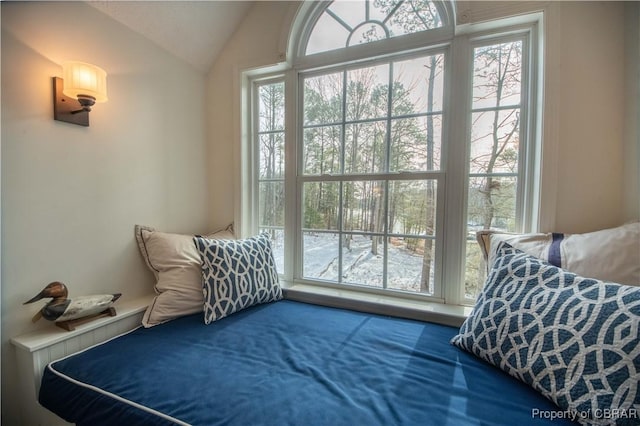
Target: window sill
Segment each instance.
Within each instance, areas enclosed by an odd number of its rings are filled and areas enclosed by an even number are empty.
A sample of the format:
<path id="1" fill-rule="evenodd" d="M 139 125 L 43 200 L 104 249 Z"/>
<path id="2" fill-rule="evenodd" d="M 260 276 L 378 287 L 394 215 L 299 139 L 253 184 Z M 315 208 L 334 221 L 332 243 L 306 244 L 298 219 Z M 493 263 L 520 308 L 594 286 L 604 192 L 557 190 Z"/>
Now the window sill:
<path id="1" fill-rule="evenodd" d="M 459 327 L 471 311 L 471 307 L 456 305 L 447 305 L 439 303 L 411 300 L 385 295 L 374 295 L 355 291 L 322 287 L 302 284 L 297 284 L 282 282 L 285 299 L 333 307 L 424 321 Z"/>

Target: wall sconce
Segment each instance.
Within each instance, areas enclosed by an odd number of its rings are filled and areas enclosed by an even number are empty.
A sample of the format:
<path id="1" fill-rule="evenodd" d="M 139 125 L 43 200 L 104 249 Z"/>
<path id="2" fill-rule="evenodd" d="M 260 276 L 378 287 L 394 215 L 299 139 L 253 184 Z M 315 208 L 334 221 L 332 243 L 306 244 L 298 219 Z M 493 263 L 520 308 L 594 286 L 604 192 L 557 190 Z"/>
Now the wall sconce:
<path id="1" fill-rule="evenodd" d="M 107 102 L 106 72 L 97 66 L 77 61 L 68 61 L 63 63 L 63 78 L 53 77 L 54 105 L 54 119 L 56 120 L 89 127 L 89 113 L 96 102 Z"/>

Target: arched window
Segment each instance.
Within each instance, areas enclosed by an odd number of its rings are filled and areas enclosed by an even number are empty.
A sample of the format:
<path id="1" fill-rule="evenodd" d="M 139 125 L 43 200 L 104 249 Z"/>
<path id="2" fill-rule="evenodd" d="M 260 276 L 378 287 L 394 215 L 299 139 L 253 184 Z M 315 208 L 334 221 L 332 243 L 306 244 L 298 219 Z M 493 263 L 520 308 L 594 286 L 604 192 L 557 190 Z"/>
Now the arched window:
<path id="1" fill-rule="evenodd" d="M 535 17 L 525 17 L 520 24 L 495 22 L 476 33 L 471 27 L 464 35 L 455 36 L 452 3 L 421 0 L 364 0 L 327 2 L 304 5 L 291 33 L 291 65 L 287 72 L 252 76 L 252 149 L 255 167 L 248 167 L 248 200 L 244 216 L 253 232 L 268 231 L 273 236 L 279 270 L 287 283 L 349 289 L 358 292 L 460 304 L 471 303 L 483 283 L 485 270 L 475 238 L 477 229 L 495 228 L 507 231 L 530 231 L 536 217 L 536 132 L 535 112 L 537 38 Z"/>
<path id="2" fill-rule="evenodd" d="M 364 0 L 360 1 L 337 1 L 324 8 L 309 33 L 304 54 L 308 55 L 405 35 L 417 33 L 449 25 L 446 19 L 448 15 L 441 12 L 443 6 L 427 0 L 408 1 L 404 0 Z"/>

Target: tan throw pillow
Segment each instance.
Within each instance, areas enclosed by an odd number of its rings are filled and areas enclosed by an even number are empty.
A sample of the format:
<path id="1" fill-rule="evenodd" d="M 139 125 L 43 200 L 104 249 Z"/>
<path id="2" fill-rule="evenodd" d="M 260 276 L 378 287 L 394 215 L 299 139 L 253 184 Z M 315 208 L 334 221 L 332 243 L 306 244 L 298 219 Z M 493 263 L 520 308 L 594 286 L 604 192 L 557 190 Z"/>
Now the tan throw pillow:
<path id="1" fill-rule="evenodd" d="M 640 286 L 640 222 L 634 222 L 614 228 L 581 234 L 544 233 L 534 234 L 513 234 L 489 230 L 477 231 L 476 237 L 484 256 L 488 269 L 492 265 L 499 243 L 504 242 L 530 255 L 548 262 L 556 266 L 585 277 L 629 285 Z"/>
<path id="2" fill-rule="evenodd" d="M 135 225 L 135 235 L 140 251 L 149 269 L 153 272 L 156 279 L 155 290 L 157 295 L 147 309 L 142 320 L 143 327 L 150 327 L 183 316 L 203 311 L 204 299 L 203 293 L 201 263 L 200 255 L 193 241 L 194 235 L 186 235 L 160 232 L 150 227 Z M 226 228 L 206 235 L 210 239 L 235 239 L 233 224 Z"/>

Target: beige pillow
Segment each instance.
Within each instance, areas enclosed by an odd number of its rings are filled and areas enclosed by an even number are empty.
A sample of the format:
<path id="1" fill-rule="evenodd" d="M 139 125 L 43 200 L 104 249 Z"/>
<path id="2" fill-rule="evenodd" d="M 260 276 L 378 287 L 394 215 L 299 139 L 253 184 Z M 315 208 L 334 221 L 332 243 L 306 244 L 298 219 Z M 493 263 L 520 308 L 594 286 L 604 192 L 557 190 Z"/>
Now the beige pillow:
<path id="1" fill-rule="evenodd" d="M 526 253 L 581 276 L 628 285 L 640 286 L 640 222 L 634 222 L 614 228 L 581 234 L 544 233 L 534 234 L 513 234 L 489 230 L 477 231 L 476 236 L 488 268 L 492 265 L 498 245 L 503 241 Z"/>
<path id="2" fill-rule="evenodd" d="M 157 295 L 147 309 L 141 322 L 146 328 L 174 319 L 178 317 L 203 311 L 204 300 L 202 282 L 201 259 L 193 240 L 194 235 L 185 235 L 160 232 L 150 227 L 135 225 L 135 235 L 140 251 L 148 267 L 154 274 L 156 279 L 155 290 Z M 233 224 L 224 229 L 205 235 L 211 239 L 235 239 Z"/>

